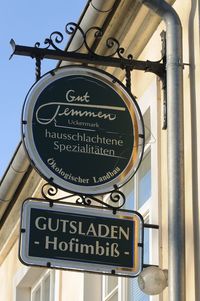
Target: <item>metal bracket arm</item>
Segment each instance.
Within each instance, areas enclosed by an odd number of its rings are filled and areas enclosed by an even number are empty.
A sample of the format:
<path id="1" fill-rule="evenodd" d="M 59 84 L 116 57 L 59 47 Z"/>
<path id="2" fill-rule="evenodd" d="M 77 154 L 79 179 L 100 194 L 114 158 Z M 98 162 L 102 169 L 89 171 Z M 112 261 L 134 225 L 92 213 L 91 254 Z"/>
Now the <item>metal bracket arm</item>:
<path id="1" fill-rule="evenodd" d="M 15 42 L 12 38 L 10 42 L 13 52 L 10 58 L 14 55 L 28 56 L 32 58 L 49 59 L 60 60 L 64 61 L 77 62 L 87 64 L 91 64 L 105 66 L 116 67 L 124 69 L 124 68 L 128 67 L 132 70 L 142 70 L 146 72 L 150 72 L 154 73 L 162 79 L 163 79 L 165 72 L 165 65 L 159 61 L 158 62 L 148 61 L 150 60 L 144 61 L 131 59 L 112 57 L 108 57 L 90 53 L 86 54 L 74 52 L 69 52 L 61 50 L 55 50 L 43 48 L 18 45 L 17 46 Z"/>

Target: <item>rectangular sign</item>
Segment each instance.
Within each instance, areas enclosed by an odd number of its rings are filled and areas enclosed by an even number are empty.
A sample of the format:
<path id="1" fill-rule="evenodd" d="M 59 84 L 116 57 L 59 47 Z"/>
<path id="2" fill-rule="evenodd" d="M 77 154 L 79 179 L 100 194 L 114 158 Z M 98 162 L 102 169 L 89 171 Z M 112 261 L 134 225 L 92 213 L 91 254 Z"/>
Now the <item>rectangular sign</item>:
<path id="1" fill-rule="evenodd" d="M 88 207 L 86 208 L 78 205 L 74 206 L 62 203 L 55 203 L 50 207 L 49 202 L 33 200 L 26 200 L 23 205 L 22 210 L 20 253 L 20 260 L 27 265 L 45 266 L 49 267 L 101 273 L 106 273 L 134 277 L 140 273 L 142 266 L 143 242 L 143 219 L 137 212 L 120 210 L 115 214 L 110 210 L 101 208 Z"/>

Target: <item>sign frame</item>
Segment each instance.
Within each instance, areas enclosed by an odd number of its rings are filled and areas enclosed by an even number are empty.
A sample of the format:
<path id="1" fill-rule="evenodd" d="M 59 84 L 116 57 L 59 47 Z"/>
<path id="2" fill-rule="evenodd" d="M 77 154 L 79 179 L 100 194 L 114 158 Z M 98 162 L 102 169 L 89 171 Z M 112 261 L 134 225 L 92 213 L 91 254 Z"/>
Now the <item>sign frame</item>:
<path id="1" fill-rule="evenodd" d="M 142 115 L 138 105 L 133 96 L 120 81 L 108 73 L 96 68 L 71 65 L 73 66 L 70 66 L 59 68 L 45 74 L 39 81 L 34 84 L 28 93 L 24 105 L 22 115 L 22 139 L 28 156 L 33 166 L 43 178 L 52 183 L 63 190 L 91 195 L 91 194 L 96 195 L 111 192 L 116 185 L 120 188 L 131 179 L 137 170 L 142 160 L 144 148 L 144 127 Z M 87 176 L 79 179 L 79 175 L 66 179 L 70 173 L 57 164 L 57 163 L 53 156 L 44 162 L 39 153 L 34 140 L 33 129 L 33 121 L 34 107 L 42 92 L 46 89 L 53 83 L 71 75 L 87 76 L 89 77 L 102 82 L 111 90 L 115 90 L 129 113 L 132 123 L 133 131 L 132 135 L 134 140 L 130 157 L 128 157 L 126 166 L 120 170 L 121 167 L 118 167 L 117 163 L 113 164 L 113 168 L 108 175 L 104 173 L 104 182 L 100 182 L 103 177 L 96 178 L 94 176 L 94 184 L 87 184 Z M 77 182 L 72 182 L 71 178 L 76 179 Z M 101 167 L 100 163 L 97 167 Z M 98 162 L 98 157 L 97 158 L 96 162 Z"/>
<path id="2" fill-rule="evenodd" d="M 75 204 L 54 202 L 53 205 L 49 202 L 30 198 L 24 201 L 21 214 L 21 231 L 19 247 L 19 260 L 24 264 L 28 266 L 36 266 L 69 270 L 102 274 L 106 274 L 127 277 L 137 277 L 142 270 L 143 266 L 143 256 L 144 224 L 143 217 L 138 212 L 134 211 L 122 210 L 123 209 L 118 210 L 116 214 L 113 214 L 113 211 L 107 208 L 101 210 L 97 207 L 85 207 Z M 32 251 L 31 247 L 34 239 L 33 232 L 31 235 L 31 216 L 35 210 L 43 211 L 44 214 L 63 214 L 75 216 L 79 218 L 87 218 L 95 220 L 94 218 L 101 220 L 106 219 L 114 223 L 119 222 L 122 226 L 122 222 L 128 222 L 128 225 L 134 224 L 133 225 L 134 232 L 133 233 L 136 241 L 130 241 L 131 245 L 133 243 L 134 256 L 133 261 L 133 267 L 129 267 L 121 266 L 117 263 L 114 264 L 110 263 L 102 263 L 103 259 L 100 255 L 98 260 L 89 259 L 89 261 L 84 259 L 65 258 L 61 259 L 61 257 L 55 258 L 45 256 L 41 257 L 37 256 L 29 256 Z M 115 226 L 113 234 L 116 235 L 117 231 Z M 42 239 L 42 235 L 37 235 L 36 237 Z M 77 238 L 82 237 L 80 235 L 75 237 L 77 242 Z M 114 241 L 118 241 L 115 236 Z M 39 245 L 38 241 L 34 242 Z M 87 235 L 84 239 L 88 239 Z M 110 243 L 106 242 L 106 246 Z M 93 258 L 91 254 L 89 258 Z M 41 249 L 40 251 L 40 256 L 41 256 Z"/>

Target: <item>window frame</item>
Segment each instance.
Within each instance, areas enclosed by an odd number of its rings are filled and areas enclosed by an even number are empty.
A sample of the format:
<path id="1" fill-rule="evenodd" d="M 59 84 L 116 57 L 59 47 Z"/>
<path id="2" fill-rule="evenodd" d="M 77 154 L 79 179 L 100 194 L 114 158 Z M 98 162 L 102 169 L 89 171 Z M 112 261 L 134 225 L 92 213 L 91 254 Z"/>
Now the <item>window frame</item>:
<path id="1" fill-rule="evenodd" d="M 145 146 L 144 150 L 144 154 L 150 150 L 151 152 L 151 179 L 154 179 L 151 182 L 151 196 L 138 211 L 142 214 L 145 222 L 148 221 L 149 224 L 158 224 L 159 218 L 159 206 L 158 206 L 160 191 L 159 178 L 160 180 L 159 173 L 160 160 L 159 149 L 159 140 L 160 134 L 159 130 L 160 110 L 159 102 L 160 96 L 158 91 L 160 91 L 160 84 L 158 79 L 156 77 L 139 101 L 139 104 L 141 109 L 142 115 L 150 108 L 150 118 L 151 134 L 149 143 Z M 149 263 L 143 262 L 146 264 L 150 264 L 159 265 L 159 235 L 157 229 L 149 229 Z M 159 294 L 154 296 L 149 296 L 149 301 L 159 301 Z"/>
<path id="2" fill-rule="evenodd" d="M 102 301 L 109 301 L 117 292 L 117 300 L 119 301 L 123 300 L 122 297 L 122 289 L 121 291 L 122 286 L 121 283 L 123 278 L 115 276 L 109 275 L 103 275 L 102 278 Z M 107 288 L 106 288 L 108 284 L 107 283 L 108 279 L 109 281 L 109 277 L 115 277 L 117 280 L 117 284 L 111 291 L 107 293 Z"/>
<path id="3" fill-rule="evenodd" d="M 45 285 L 45 281 L 48 277 L 50 278 L 49 281 L 50 290 L 49 293 L 49 300 L 47 301 L 55 301 L 55 292 L 54 294 L 55 289 L 54 285 L 55 281 L 55 274 L 53 270 L 47 270 L 40 278 L 40 279 L 35 282 L 35 283 L 31 288 L 31 301 L 41 301 L 45 300 L 44 291 L 45 291 L 44 287 Z M 41 292 L 40 299 L 41 300 L 36 300 L 34 297 L 35 292 L 38 290 L 39 287 Z"/>
<path id="4" fill-rule="evenodd" d="M 31 301 L 31 293 L 32 291 L 46 274 L 49 273 L 51 274 L 50 283 L 51 290 L 52 292 L 52 296 L 51 300 L 54 301 L 59 299 L 59 287 L 60 271 L 58 270 L 52 270 L 44 268 L 32 267 L 23 267 L 17 271 L 13 279 L 13 289 L 14 301 Z"/>

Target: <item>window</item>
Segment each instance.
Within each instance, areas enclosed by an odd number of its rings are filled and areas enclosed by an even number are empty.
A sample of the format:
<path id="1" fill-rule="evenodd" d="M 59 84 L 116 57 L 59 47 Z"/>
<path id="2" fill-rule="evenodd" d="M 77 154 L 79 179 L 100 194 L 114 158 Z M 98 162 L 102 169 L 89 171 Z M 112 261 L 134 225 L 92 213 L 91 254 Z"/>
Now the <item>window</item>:
<path id="1" fill-rule="evenodd" d="M 14 301 L 57 301 L 59 294 L 59 271 L 54 270 L 50 270 L 43 268 L 31 267 L 22 267 L 16 274 L 13 281 L 14 281 L 13 285 L 14 291 Z"/>
<path id="2" fill-rule="evenodd" d="M 143 216 L 145 223 L 149 223 L 158 224 L 158 189 L 159 185 L 158 168 L 158 130 L 157 121 L 159 117 L 158 113 L 157 96 L 157 81 L 155 80 L 139 101 L 140 108 L 142 112 L 145 128 L 145 143 L 143 159 L 138 170 L 132 179 L 123 187 L 123 191 L 126 196 L 126 202 L 125 207 L 126 209 L 139 211 Z M 103 301 L 157 301 L 159 297 L 157 296 L 149 296 L 142 293 L 138 286 L 137 278 L 119 278 L 108 276 L 103 276 Z M 157 230 L 153 230 L 146 228 L 144 231 L 144 264 L 158 264 L 158 234 Z"/>
<path id="3" fill-rule="evenodd" d="M 53 271 L 47 271 L 34 286 L 31 290 L 31 301 L 54 301 L 54 273 L 51 272 Z"/>
<path id="4" fill-rule="evenodd" d="M 127 294 L 128 296 L 127 301 L 149 301 L 150 299 L 150 297 L 142 292 L 139 287 L 138 285 L 137 278 L 132 278 L 134 279 L 128 279 L 127 282 Z M 149 262 L 149 230 L 145 230 L 144 233 L 144 262 Z"/>
<path id="5" fill-rule="evenodd" d="M 151 139 L 151 124 L 150 109 L 148 106 L 148 108 L 143 115 L 144 124 L 145 128 L 145 143 L 143 159 L 138 170 L 130 182 L 126 184 L 125 189 L 126 199 L 127 197 L 126 203 L 126 207 L 127 209 L 138 210 L 148 201 L 150 200 L 152 192 L 151 167 L 151 141 L 154 139 Z"/>
<path id="6" fill-rule="evenodd" d="M 151 152 L 148 152 L 144 157 L 139 170 L 138 173 L 138 206 L 140 209 L 151 196 Z"/>
<path id="7" fill-rule="evenodd" d="M 158 144 L 157 121 L 158 117 L 157 94 L 157 84 L 155 80 L 139 101 L 139 103 L 143 116 L 145 131 L 145 143 L 143 159 L 137 172 L 129 183 L 125 186 L 125 192 L 127 197 L 126 208 L 139 211 L 143 216 L 145 223 L 149 223 L 158 224 L 158 150 L 157 152 Z M 153 230 L 146 228 L 144 231 L 144 264 L 158 264 L 158 234 L 157 230 Z M 126 284 L 127 296 L 126 301 L 154 301 L 158 300 L 159 296 L 149 296 L 142 293 L 138 286 L 137 278 L 132 279 L 128 279 Z"/>
<path id="8" fill-rule="evenodd" d="M 119 293 L 118 295 L 119 282 L 118 284 L 119 280 L 118 277 L 112 276 L 103 276 L 103 301 L 118 301 Z"/>

